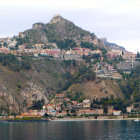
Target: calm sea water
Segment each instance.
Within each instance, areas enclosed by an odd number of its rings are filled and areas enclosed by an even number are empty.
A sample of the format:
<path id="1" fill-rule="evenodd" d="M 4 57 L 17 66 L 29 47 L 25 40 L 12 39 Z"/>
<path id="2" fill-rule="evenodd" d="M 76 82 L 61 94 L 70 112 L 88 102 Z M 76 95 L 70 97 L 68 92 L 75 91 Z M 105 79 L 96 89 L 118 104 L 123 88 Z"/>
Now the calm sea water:
<path id="1" fill-rule="evenodd" d="M 60 122 L 60 121 L 40 122 L 17 123 L 10 123 L 0 124 L 0 140 L 140 140 L 140 122 L 136 122 L 132 120 L 126 121 L 126 120 L 121 121 L 115 120 L 117 121 L 64 121 Z"/>

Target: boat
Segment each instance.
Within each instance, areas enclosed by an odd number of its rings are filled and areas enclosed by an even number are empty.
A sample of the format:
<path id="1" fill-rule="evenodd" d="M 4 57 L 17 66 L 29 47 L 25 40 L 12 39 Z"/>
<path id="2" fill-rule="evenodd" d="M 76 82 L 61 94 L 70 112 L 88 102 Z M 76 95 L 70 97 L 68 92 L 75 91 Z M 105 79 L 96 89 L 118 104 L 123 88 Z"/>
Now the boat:
<path id="1" fill-rule="evenodd" d="M 140 120 L 138 119 L 133 120 L 137 122 Z"/>
<path id="2" fill-rule="evenodd" d="M 139 121 L 138 116 L 138 111 L 137 113 L 137 119 L 133 120 L 137 122 Z"/>

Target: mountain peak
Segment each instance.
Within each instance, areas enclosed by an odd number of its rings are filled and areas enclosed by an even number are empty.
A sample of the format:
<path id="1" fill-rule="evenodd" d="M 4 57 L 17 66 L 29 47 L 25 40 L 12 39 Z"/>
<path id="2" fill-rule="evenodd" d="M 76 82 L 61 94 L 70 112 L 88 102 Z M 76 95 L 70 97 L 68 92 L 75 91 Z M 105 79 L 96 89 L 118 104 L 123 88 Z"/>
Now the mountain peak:
<path id="1" fill-rule="evenodd" d="M 55 14 L 53 18 L 61 18 L 63 17 L 59 14 L 56 14 L 56 16 Z"/>
<path id="2" fill-rule="evenodd" d="M 56 23 L 61 22 L 66 20 L 60 15 L 58 14 L 54 16 L 49 23 L 52 24 L 52 23 Z"/>
<path id="3" fill-rule="evenodd" d="M 40 22 L 33 24 L 33 29 L 37 29 L 42 28 L 46 25 L 45 24 L 41 22 Z"/>

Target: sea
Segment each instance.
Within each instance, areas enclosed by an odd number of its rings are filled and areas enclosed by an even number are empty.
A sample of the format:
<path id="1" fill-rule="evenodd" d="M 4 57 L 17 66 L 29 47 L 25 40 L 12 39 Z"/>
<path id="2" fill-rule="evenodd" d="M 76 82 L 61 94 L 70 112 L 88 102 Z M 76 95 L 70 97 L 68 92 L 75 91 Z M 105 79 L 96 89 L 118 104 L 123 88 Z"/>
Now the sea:
<path id="1" fill-rule="evenodd" d="M 58 121 L 38 122 L 16 122 L 4 123 L 0 123 L 0 140 L 140 140 L 140 121 L 137 122 L 133 120 L 111 120 L 107 121 L 103 120 L 95 120 L 91 121 Z"/>

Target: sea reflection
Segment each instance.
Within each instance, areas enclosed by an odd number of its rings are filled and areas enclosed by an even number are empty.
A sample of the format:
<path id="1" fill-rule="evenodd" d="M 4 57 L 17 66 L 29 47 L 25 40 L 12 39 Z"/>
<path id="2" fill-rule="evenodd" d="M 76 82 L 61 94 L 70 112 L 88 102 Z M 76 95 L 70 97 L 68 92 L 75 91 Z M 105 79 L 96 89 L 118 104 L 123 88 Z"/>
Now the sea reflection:
<path id="1" fill-rule="evenodd" d="M 0 140 L 140 140 L 140 122 L 135 122 L 131 120 L 127 121 L 121 121 L 115 120 L 117 121 L 58 121 L 42 122 L 14 123 L 0 124 Z"/>

